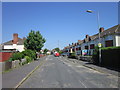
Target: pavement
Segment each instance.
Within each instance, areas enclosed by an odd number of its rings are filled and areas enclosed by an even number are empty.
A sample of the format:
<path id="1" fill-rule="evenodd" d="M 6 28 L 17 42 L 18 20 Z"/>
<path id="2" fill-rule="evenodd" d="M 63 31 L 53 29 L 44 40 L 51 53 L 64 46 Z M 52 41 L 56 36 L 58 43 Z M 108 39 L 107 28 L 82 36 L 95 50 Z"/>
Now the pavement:
<path id="1" fill-rule="evenodd" d="M 65 59 L 74 63 L 77 63 L 86 67 L 97 71 L 103 73 L 110 75 L 114 75 L 114 76 L 118 77 L 118 84 L 119 90 L 120 90 L 120 73 L 117 69 L 117 71 L 109 67 L 107 68 L 108 67 L 103 67 L 95 65 L 89 62 L 76 59 L 73 59 L 67 58 Z"/>
<path id="2" fill-rule="evenodd" d="M 14 69 L 9 72 L 6 72 L 2 74 L 2 88 L 13 88 L 17 86 L 21 81 L 22 80 L 33 70 L 44 60 L 45 60 L 46 57 L 42 57 L 44 58 L 39 59 L 36 61 L 32 62 L 29 64 L 25 64 L 25 65 Z"/>
<path id="3" fill-rule="evenodd" d="M 113 70 L 112 70 L 108 68 L 95 65 L 89 62 L 80 60 L 67 58 L 67 60 L 68 60 L 74 63 L 78 63 L 86 67 L 90 68 L 94 70 L 96 70 L 102 73 L 106 73 L 114 75 L 120 77 L 119 73 L 120 75 L 120 72 Z"/>

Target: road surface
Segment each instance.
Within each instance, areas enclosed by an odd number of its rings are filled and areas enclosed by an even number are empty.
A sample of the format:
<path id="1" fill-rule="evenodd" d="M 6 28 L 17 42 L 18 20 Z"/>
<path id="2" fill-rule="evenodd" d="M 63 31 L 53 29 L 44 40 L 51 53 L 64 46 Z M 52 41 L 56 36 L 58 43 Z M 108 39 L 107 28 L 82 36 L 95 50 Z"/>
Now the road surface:
<path id="1" fill-rule="evenodd" d="M 67 58 L 61 57 L 55 57 L 51 55 L 50 55 L 45 59 L 45 63 L 40 67 L 26 80 L 18 87 L 21 88 L 118 88 L 118 77 L 113 75 L 99 72 L 89 68 L 83 66 L 83 65 L 76 63 L 70 62 Z"/>

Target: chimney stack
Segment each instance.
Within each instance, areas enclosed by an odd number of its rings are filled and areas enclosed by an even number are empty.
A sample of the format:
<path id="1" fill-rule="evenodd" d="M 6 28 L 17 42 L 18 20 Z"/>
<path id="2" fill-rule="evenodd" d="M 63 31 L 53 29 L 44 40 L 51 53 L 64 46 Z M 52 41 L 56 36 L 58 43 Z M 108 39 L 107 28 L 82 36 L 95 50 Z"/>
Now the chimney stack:
<path id="1" fill-rule="evenodd" d="M 15 33 L 13 35 L 13 44 L 17 44 L 18 40 L 18 35 L 19 34 Z"/>
<path id="2" fill-rule="evenodd" d="M 90 36 L 87 34 L 86 37 L 87 38 Z"/>
<path id="3" fill-rule="evenodd" d="M 104 31 L 104 28 L 102 26 L 99 30 L 100 33 Z"/>
<path id="4" fill-rule="evenodd" d="M 78 40 L 79 43 L 81 40 Z"/>
<path id="5" fill-rule="evenodd" d="M 25 36 L 24 38 L 23 36 L 23 40 L 26 40 Z"/>

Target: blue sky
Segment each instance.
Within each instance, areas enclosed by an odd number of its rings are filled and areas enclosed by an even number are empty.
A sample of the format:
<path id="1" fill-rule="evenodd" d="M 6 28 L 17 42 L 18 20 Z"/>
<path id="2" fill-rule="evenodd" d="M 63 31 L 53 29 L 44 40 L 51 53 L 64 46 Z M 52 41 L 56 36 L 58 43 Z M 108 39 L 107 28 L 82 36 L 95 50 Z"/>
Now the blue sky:
<path id="1" fill-rule="evenodd" d="M 3 41 L 1 42 L 5 42 L 12 39 L 12 34 L 14 33 L 18 33 L 20 38 L 27 36 L 30 31 L 31 30 L 40 31 L 44 38 L 45 37 L 46 38 L 46 42 L 44 48 L 52 49 L 56 47 L 58 47 L 58 42 L 59 40 L 59 45 L 61 49 L 69 44 L 77 42 L 77 40 L 81 40 L 84 39 L 86 34 L 91 35 L 98 33 L 97 15 L 97 11 L 99 11 L 100 15 L 100 26 L 105 28 L 106 29 L 118 24 L 118 3 L 116 2 L 33 2 L 35 3 L 31 2 L 3 2 L 2 11 L 2 29 L 3 29 L 2 33 Z M 87 13 L 86 10 L 93 10 L 93 13 Z"/>

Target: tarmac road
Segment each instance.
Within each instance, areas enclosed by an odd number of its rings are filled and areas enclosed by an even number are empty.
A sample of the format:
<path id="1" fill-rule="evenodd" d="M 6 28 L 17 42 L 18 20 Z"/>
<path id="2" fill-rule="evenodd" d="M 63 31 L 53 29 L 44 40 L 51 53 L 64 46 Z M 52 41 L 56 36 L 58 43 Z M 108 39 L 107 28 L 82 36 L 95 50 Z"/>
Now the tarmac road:
<path id="1" fill-rule="evenodd" d="M 105 73 L 102 73 L 92 69 L 85 67 L 81 64 L 75 63 L 73 63 L 67 60 L 66 58 L 62 57 L 55 57 L 51 55 L 50 55 L 46 57 L 46 63 L 44 64 L 40 67 L 26 80 L 18 87 L 21 88 L 118 88 L 118 77 L 116 76 Z"/>

